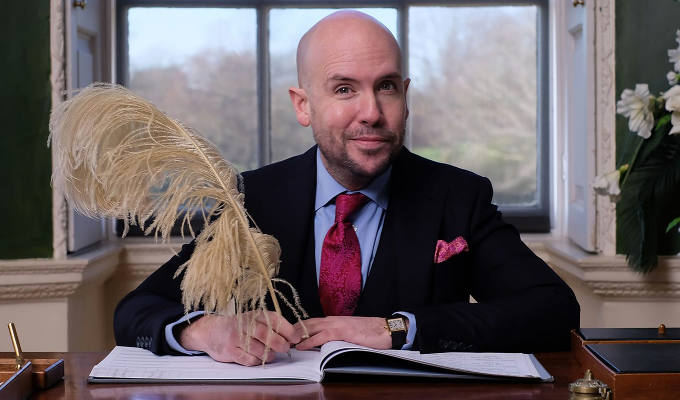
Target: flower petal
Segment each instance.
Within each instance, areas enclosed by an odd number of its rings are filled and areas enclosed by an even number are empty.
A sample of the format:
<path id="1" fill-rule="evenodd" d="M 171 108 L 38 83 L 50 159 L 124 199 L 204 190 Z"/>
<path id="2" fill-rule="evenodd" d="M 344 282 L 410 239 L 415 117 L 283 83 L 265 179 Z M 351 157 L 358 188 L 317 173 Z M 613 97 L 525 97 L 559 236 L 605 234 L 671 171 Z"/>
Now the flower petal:
<path id="1" fill-rule="evenodd" d="M 626 88 L 621 95 L 621 99 L 617 104 L 617 112 L 622 115 L 629 118 L 629 129 L 642 137 L 647 138 L 651 135 L 651 131 L 654 122 L 653 120 L 651 96 L 647 84 L 637 83 L 634 91 Z"/>
<path id="2" fill-rule="evenodd" d="M 674 111 L 671 116 L 671 120 L 672 128 L 669 134 L 676 134 L 680 133 L 680 111 Z"/>
<path id="3" fill-rule="evenodd" d="M 665 108 L 669 111 L 673 111 L 680 110 L 680 84 L 672 87 L 662 95 L 665 100 Z"/>
<path id="4" fill-rule="evenodd" d="M 675 71 L 680 72 L 680 47 L 676 49 L 669 49 L 668 52 L 669 62 L 675 65 L 674 66 Z"/>
<path id="5" fill-rule="evenodd" d="M 598 195 L 604 195 L 609 196 L 610 200 L 614 202 L 618 201 L 618 197 L 620 194 L 619 179 L 620 181 L 620 171 L 618 169 L 605 174 L 597 176 L 593 182 L 592 187 Z"/>

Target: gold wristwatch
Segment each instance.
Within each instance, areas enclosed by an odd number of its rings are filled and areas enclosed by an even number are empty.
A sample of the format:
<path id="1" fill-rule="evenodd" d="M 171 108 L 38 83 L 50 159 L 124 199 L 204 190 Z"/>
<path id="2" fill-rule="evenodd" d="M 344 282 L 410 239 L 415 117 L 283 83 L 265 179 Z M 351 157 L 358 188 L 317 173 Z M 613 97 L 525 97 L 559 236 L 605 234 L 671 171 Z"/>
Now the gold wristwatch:
<path id="1" fill-rule="evenodd" d="M 408 319 L 400 314 L 395 314 L 385 319 L 387 324 L 386 328 L 391 336 L 392 340 L 392 349 L 401 349 L 406 342 L 406 338 L 408 329 Z"/>

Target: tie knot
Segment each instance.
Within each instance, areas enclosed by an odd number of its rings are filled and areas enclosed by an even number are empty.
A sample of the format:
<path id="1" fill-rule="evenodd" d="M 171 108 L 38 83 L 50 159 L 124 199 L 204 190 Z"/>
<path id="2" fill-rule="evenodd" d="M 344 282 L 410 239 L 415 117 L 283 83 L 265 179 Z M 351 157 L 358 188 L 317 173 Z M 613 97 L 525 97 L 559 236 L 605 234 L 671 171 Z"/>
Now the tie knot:
<path id="1" fill-rule="evenodd" d="M 355 193 L 351 194 L 341 194 L 336 197 L 336 216 L 335 218 L 336 222 L 345 222 L 348 217 L 364 205 L 369 199 L 364 195 L 360 193 Z"/>

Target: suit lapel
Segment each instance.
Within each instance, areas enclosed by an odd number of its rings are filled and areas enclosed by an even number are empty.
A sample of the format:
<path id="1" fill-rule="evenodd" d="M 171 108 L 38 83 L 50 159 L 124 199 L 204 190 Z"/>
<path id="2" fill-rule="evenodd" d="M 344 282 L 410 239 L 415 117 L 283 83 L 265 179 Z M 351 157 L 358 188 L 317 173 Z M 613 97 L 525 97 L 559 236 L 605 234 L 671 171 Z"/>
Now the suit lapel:
<path id="1" fill-rule="evenodd" d="M 421 170 L 421 164 L 414 161 L 414 156 L 404 147 L 394 163 L 390 185 L 390 199 L 378 248 L 355 315 L 386 315 L 407 306 L 421 305 L 428 301 L 427 296 L 431 283 L 433 257 L 442 216 L 443 203 L 445 196 L 438 193 L 437 187 L 428 184 L 428 171 Z"/>

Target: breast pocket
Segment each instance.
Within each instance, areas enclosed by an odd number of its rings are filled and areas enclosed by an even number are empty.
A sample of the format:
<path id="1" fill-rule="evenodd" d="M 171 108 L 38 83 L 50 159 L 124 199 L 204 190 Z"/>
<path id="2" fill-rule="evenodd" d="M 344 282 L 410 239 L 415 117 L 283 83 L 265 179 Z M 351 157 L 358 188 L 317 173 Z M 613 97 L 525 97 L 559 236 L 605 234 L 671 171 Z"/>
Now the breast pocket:
<path id="1" fill-rule="evenodd" d="M 434 304 L 440 304 L 461 301 L 467 301 L 469 297 L 469 290 L 467 283 L 466 265 L 469 259 L 467 254 L 459 254 L 441 263 L 437 263 L 433 265 L 432 289 L 432 300 Z"/>

